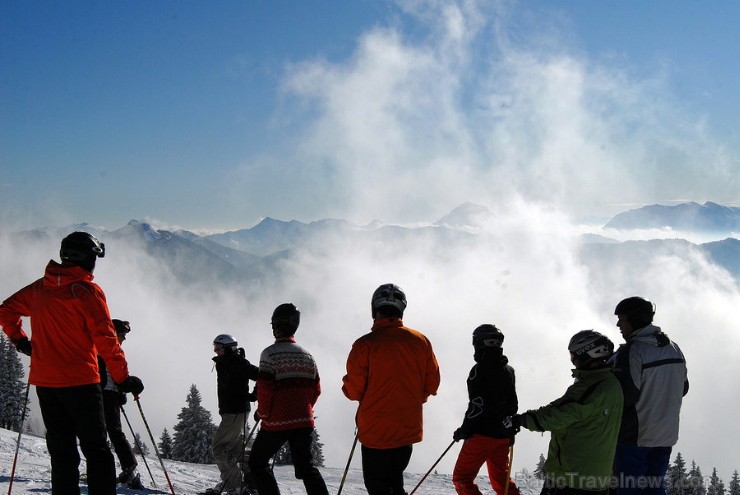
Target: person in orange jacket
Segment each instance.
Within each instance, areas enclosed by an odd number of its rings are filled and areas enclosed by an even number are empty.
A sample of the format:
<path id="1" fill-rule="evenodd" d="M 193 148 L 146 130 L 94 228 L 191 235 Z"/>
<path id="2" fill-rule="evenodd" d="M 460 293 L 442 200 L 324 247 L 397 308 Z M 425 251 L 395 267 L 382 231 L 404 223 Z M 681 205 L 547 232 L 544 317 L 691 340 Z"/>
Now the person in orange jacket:
<path id="1" fill-rule="evenodd" d="M 402 320 L 407 304 L 405 293 L 395 284 L 382 284 L 374 293 L 371 300 L 371 312 L 374 322 L 371 331 L 354 342 L 346 364 L 347 373 L 343 378 L 343 392 L 348 399 L 360 401 L 356 418 L 359 440 L 361 444 L 364 485 L 370 495 L 405 494 L 403 486 L 403 474 L 410 460 L 414 443 L 421 442 L 423 433 L 423 416 L 422 407 L 430 395 L 436 395 L 440 380 L 439 368 L 431 343 L 421 332 L 405 327 Z"/>
<path id="2" fill-rule="evenodd" d="M 105 256 L 105 246 L 89 233 L 75 232 L 62 239 L 60 253 L 61 263 L 50 260 L 45 271 L 45 276 L 13 294 L 0 305 L 0 325 L 19 351 L 31 357 L 29 383 L 35 385 L 46 432 L 47 447 L 51 458 L 52 492 L 68 495 L 80 495 L 78 438 L 87 462 L 88 494 L 115 495 L 116 486 L 115 463 L 107 441 L 97 356 L 101 355 L 106 362 L 110 375 L 122 391 L 139 395 L 144 388 L 140 379 L 129 374 L 125 356 L 119 344 L 102 289 L 92 281 L 96 260 Z M 21 317 L 29 317 L 33 331 L 30 340 L 22 327 Z"/>

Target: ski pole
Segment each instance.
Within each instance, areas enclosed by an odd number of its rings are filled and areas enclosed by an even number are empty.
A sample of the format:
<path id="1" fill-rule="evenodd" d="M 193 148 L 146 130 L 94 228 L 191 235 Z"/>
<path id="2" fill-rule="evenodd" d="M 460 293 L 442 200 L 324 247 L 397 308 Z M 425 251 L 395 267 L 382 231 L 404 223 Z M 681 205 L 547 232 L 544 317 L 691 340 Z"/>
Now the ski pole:
<path id="1" fill-rule="evenodd" d="M 246 441 L 247 433 L 248 411 L 245 411 L 242 432 L 242 437 L 244 441 L 242 443 L 242 449 L 239 456 L 238 455 L 237 463 L 241 462 L 241 469 L 242 473 L 240 487 L 240 493 L 244 492 L 245 484 L 245 474 L 244 472 L 245 456 L 247 444 Z"/>
<path id="2" fill-rule="evenodd" d="M 26 412 L 27 408 L 29 391 L 30 387 L 30 381 L 29 381 L 26 388 L 25 395 L 19 428 L 15 453 L 9 480 L 8 495 L 10 495 L 12 491 L 13 481 L 19 452 L 19 448 L 22 434 L 23 427 L 25 420 Z"/>
<path id="3" fill-rule="evenodd" d="M 260 421 L 259 418 L 255 423 L 250 432 L 244 443 L 245 447 L 245 452 L 248 445 L 248 444 L 255 432 Z"/>
<path id="4" fill-rule="evenodd" d="M 424 481 L 431 472 L 456 442 L 454 439 L 437 460 L 421 479 L 415 487 L 410 493 L 409 495 L 413 495 Z"/>
<path id="5" fill-rule="evenodd" d="M 122 404 L 120 404 L 120 409 L 130 430 L 137 448 L 143 460 L 152 481 L 155 487 L 157 486 L 152 474 L 145 456 L 141 446 L 137 437 L 133 429 L 125 411 Z"/>
<path id="6" fill-rule="evenodd" d="M 506 484 L 505 488 L 504 489 L 504 495 L 508 495 L 509 484 L 511 483 L 510 477 L 511 475 L 513 460 L 514 447 L 513 442 L 510 446 L 509 457 L 509 463 L 507 471 Z"/>
<path id="7" fill-rule="evenodd" d="M 358 434 L 356 429 L 355 431 L 354 440 L 352 446 L 348 459 L 341 481 L 338 490 L 337 495 L 341 494 L 349 468 L 351 463 L 358 439 Z"/>
<path id="8" fill-rule="evenodd" d="M 134 400 L 137 404 L 139 411 L 146 428 L 151 440 L 157 457 L 163 470 L 164 474 L 169 486 L 172 495 L 176 495 L 175 491 L 170 479 L 155 441 L 152 433 L 145 416 L 138 396 L 134 396 Z"/>
<path id="9" fill-rule="evenodd" d="M 247 423 L 246 412 L 245 417 L 243 429 L 244 435 L 243 448 L 238 458 L 237 459 L 237 463 L 241 462 L 242 464 L 246 461 L 244 460 L 245 454 L 248 443 L 257 427 L 259 420 L 256 421 L 250 432 L 248 436 L 246 434 L 246 427 Z M 236 464 L 232 466 L 227 475 L 227 479 L 231 477 L 234 469 L 239 469 L 239 466 Z M 242 481 L 240 487 L 243 488 L 245 482 L 244 480 L 244 476 L 242 476 Z"/>

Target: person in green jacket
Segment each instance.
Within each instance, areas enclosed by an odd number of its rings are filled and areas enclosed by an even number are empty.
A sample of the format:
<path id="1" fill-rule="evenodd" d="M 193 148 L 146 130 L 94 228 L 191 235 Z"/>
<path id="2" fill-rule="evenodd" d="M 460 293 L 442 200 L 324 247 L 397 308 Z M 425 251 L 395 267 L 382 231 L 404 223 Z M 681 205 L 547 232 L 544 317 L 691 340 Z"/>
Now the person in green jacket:
<path id="1" fill-rule="evenodd" d="M 545 406 L 506 418 L 503 424 L 517 433 L 521 427 L 534 431 L 551 431 L 548 455 L 544 466 L 545 480 L 541 495 L 587 495 L 606 494 L 612 482 L 612 468 L 623 409 L 623 394 L 620 384 L 607 362 L 615 347 L 607 337 L 593 330 L 583 330 L 573 335 L 568 347 L 574 369 L 575 383 L 568 388 L 562 397 Z"/>

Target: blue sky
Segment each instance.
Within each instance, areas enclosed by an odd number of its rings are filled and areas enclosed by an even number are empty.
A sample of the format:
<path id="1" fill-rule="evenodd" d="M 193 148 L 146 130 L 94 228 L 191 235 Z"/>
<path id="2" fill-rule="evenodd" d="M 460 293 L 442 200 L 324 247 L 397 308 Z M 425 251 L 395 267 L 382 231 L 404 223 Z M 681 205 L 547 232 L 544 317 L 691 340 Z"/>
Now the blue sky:
<path id="1" fill-rule="evenodd" d="M 740 45 L 735 27 L 740 19 L 740 3 L 673 1 L 527 2 L 313 1 L 2 2 L 0 17 L 0 229 L 16 229 L 84 221 L 114 229 L 135 218 L 192 229 L 248 228 L 264 216 L 307 221 L 325 217 L 402 222 L 434 220 L 468 199 L 488 205 L 514 197 L 554 206 L 575 217 L 607 216 L 637 205 L 694 200 L 737 205 L 740 200 L 740 141 L 737 128 Z"/>

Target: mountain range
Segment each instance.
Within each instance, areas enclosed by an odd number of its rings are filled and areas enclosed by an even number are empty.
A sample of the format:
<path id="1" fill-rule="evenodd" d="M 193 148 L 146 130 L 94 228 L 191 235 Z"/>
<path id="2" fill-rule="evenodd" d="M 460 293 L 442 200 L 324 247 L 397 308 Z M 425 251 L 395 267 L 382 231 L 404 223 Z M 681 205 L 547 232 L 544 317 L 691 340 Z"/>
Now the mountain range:
<path id="1" fill-rule="evenodd" d="M 496 217 L 487 207 L 466 202 L 432 224 L 409 226 L 390 225 L 375 221 L 365 226 L 338 219 L 324 219 L 306 223 L 294 220 L 286 221 L 266 217 L 254 227 L 202 236 L 189 231 L 156 229 L 150 223 L 134 220 L 116 230 L 106 231 L 87 224 L 78 224 L 62 229 L 38 229 L 5 235 L 20 238 L 25 242 L 58 239 L 73 230 L 86 230 L 105 239 L 109 244 L 120 242 L 138 244 L 156 259 L 165 264 L 181 283 L 216 282 L 228 285 L 273 276 L 285 262 L 306 252 L 321 253 L 327 243 L 350 250 L 358 246 L 382 246 L 387 252 L 428 241 L 437 246 L 452 246 L 463 249 L 474 244 L 480 231 Z M 729 236 L 722 240 L 695 245 L 683 239 L 638 240 L 621 242 L 604 235 L 591 233 L 582 236 L 580 254 L 583 263 L 593 265 L 606 258 L 650 259 L 659 250 L 695 249 L 740 280 L 740 241 L 735 237 L 740 223 L 740 209 L 709 203 L 687 203 L 674 206 L 654 205 L 627 211 L 617 215 L 604 225 L 605 229 L 643 229 L 668 228 L 685 231 L 721 232 Z"/>
<path id="2" fill-rule="evenodd" d="M 611 219 L 604 227 L 623 230 L 636 229 L 663 229 L 668 228 L 681 231 L 720 233 L 736 233 L 740 231 L 740 208 L 720 205 L 712 202 L 701 204 L 694 202 L 690 202 L 671 206 L 657 204 L 622 212 Z"/>

